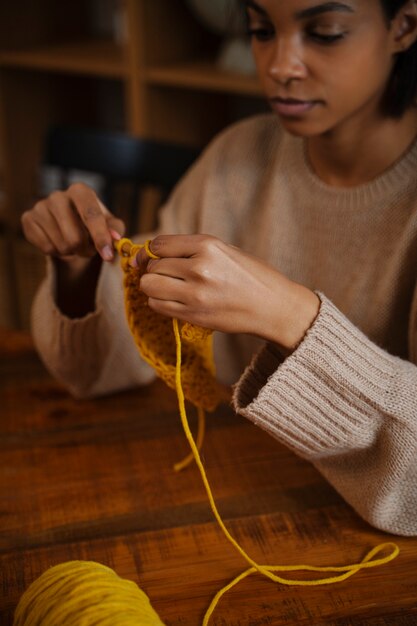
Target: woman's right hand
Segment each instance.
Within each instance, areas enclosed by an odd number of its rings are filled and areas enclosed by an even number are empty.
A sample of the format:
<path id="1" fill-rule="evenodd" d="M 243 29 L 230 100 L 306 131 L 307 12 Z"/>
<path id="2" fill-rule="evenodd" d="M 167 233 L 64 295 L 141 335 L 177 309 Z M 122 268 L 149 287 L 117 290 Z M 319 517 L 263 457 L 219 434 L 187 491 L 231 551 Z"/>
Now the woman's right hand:
<path id="1" fill-rule="evenodd" d="M 104 261 L 111 261 L 114 256 L 112 241 L 123 235 L 125 230 L 123 221 L 115 217 L 103 204 L 92 189 L 83 183 L 75 183 L 64 191 L 55 191 L 44 199 L 37 202 L 33 208 L 23 213 L 21 221 L 24 234 L 28 241 L 45 254 L 70 263 L 80 258 L 91 259 L 97 252 Z"/>

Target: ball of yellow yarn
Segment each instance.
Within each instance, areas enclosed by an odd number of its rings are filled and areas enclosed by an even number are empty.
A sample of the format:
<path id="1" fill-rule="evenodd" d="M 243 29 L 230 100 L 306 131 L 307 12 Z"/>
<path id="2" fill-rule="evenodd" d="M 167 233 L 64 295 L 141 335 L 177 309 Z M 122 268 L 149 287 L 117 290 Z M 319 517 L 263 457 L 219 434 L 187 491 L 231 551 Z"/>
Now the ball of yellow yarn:
<path id="1" fill-rule="evenodd" d="M 113 570 L 99 563 L 88 561 L 71 561 L 50 568 L 31 584 L 21 598 L 16 610 L 13 626 L 165 626 L 152 607 L 147 596 L 134 582 L 120 578 Z"/>

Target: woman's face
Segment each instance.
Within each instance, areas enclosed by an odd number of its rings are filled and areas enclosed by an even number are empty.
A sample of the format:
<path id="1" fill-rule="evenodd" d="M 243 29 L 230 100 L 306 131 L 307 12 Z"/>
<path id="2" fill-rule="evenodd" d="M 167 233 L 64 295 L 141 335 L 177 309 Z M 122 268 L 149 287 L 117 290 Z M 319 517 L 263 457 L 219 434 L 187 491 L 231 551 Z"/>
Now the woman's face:
<path id="1" fill-rule="evenodd" d="M 320 0 L 248 0 L 246 4 L 253 52 L 263 90 L 272 107 L 288 131 L 298 135 L 311 136 L 320 135 L 339 128 L 347 122 L 357 120 L 359 129 L 380 117 L 380 104 L 393 66 L 394 54 L 400 50 L 398 38 L 394 32 L 394 24 L 388 25 L 379 0 L 343 0 L 339 2 Z"/>

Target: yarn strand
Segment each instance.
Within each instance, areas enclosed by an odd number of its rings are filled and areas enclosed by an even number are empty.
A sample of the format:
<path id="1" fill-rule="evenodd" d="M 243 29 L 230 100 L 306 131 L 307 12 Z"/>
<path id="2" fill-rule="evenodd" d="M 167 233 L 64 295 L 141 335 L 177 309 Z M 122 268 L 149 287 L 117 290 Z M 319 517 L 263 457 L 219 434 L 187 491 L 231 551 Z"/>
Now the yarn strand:
<path id="1" fill-rule="evenodd" d="M 201 407 L 197 407 L 198 411 L 198 429 L 197 433 L 196 446 L 199 452 L 201 449 L 203 444 L 205 431 L 205 410 Z M 182 461 L 175 463 L 173 467 L 176 472 L 181 471 L 191 464 L 195 459 L 193 452 L 191 451 Z"/>
<path id="2" fill-rule="evenodd" d="M 178 320 L 173 318 L 173 327 L 177 351 L 176 374 L 176 388 L 182 425 L 196 463 L 199 469 L 212 511 L 225 536 L 241 555 L 251 566 L 222 588 L 214 597 L 203 619 L 203 626 L 207 626 L 211 616 L 219 601 L 224 594 L 242 580 L 251 574 L 257 572 L 281 584 L 291 586 L 315 586 L 331 584 L 343 581 L 362 569 L 383 565 L 394 559 L 399 553 L 399 549 L 396 544 L 389 542 L 379 545 L 371 550 L 360 563 L 343 566 L 327 566 L 295 565 L 279 566 L 261 565 L 252 559 L 228 531 L 218 511 L 200 455 L 189 426 L 186 411 L 184 395 L 181 382 L 181 337 L 178 325 Z M 288 579 L 277 576 L 272 572 L 284 572 L 291 571 L 342 572 L 337 576 L 308 580 Z M 375 555 L 389 548 L 391 552 L 386 556 L 372 561 Z"/>

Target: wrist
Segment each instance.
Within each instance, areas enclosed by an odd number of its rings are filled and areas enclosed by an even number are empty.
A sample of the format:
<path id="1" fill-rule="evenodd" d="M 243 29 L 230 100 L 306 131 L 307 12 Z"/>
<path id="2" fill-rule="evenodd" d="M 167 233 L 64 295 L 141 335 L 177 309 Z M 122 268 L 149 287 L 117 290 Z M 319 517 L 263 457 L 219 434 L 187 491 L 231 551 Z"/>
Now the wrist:
<path id="1" fill-rule="evenodd" d="M 55 294 L 56 300 L 56 304 L 63 314 L 70 318 L 81 318 L 95 310 L 95 300 L 96 288 L 101 268 L 102 262 L 99 254 L 91 258 L 74 257 L 73 259 L 60 259 L 56 258 L 53 260 L 56 273 Z"/>
<path id="2" fill-rule="evenodd" d="M 276 344 L 283 355 L 288 357 L 301 344 L 307 332 L 313 324 L 319 312 L 321 303 L 320 299 L 317 294 L 302 285 L 293 282 L 285 300 L 285 306 L 282 305 L 282 299 L 278 310 L 279 314 L 278 317 L 270 327 L 274 329 L 266 339 Z"/>
<path id="3" fill-rule="evenodd" d="M 97 254 L 92 257 L 82 257 L 78 256 L 64 257 L 51 257 L 56 273 L 58 280 L 68 285 L 75 284 L 87 273 L 91 270 L 89 269 L 98 263 Z"/>

